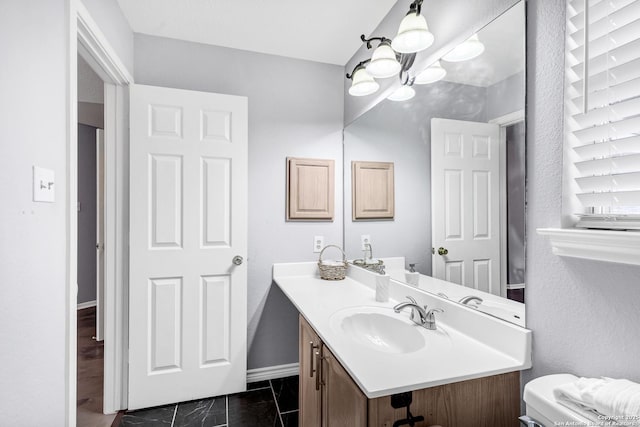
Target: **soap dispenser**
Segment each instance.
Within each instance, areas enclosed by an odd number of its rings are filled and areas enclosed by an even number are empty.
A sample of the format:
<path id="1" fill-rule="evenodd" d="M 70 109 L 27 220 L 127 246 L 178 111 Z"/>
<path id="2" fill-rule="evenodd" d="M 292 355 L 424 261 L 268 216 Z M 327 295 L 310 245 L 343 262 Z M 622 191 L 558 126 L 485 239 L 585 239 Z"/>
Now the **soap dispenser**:
<path id="1" fill-rule="evenodd" d="M 376 276 L 376 293 L 375 297 L 376 301 L 381 302 L 388 302 L 389 298 L 389 291 L 390 275 L 386 274 L 383 266 L 381 266 L 379 270 L 380 274 Z"/>
<path id="2" fill-rule="evenodd" d="M 412 286 L 418 287 L 419 283 L 420 273 L 415 271 L 415 263 L 411 263 L 413 264 L 409 264 L 410 269 L 409 272 L 405 272 L 405 277 L 407 284 L 411 285 Z"/>

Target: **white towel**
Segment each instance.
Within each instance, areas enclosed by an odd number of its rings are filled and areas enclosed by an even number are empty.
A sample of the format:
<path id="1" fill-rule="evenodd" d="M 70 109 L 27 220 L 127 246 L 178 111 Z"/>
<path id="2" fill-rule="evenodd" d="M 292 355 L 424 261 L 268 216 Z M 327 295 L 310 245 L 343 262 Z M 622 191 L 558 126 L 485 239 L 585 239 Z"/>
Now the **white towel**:
<path id="1" fill-rule="evenodd" d="M 556 387 L 553 392 L 556 399 L 561 403 L 569 402 L 587 410 L 592 410 L 601 415 L 600 419 L 614 421 L 621 425 L 640 425 L 640 384 L 623 379 L 604 378 L 580 378 L 576 381 Z"/>

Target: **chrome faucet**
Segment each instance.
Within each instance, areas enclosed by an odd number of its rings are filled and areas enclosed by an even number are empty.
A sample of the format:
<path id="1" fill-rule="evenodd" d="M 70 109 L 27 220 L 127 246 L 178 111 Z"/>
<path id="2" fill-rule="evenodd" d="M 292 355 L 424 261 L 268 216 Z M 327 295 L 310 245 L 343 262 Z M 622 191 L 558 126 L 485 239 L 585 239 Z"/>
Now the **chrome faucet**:
<path id="1" fill-rule="evenodd" d="M 401 302 L 394 307 L 394 312 L 399 313 L 404 308 L 409 307 L 412 309 L 410 318 L 413 322 L 430 330 L 437 330 L 435 315 L 436 312 L 444 313 L 444 309 L 436 308 L 427 311 L 427 306 L 422 307 L 417 303 L 415 299 L 408 295 L 409 302 Z"/>
<path id="2" fill-rule="evenodd" d="M 479 297 L 471 295 L 461 298 L 459 301 L 461 304 L 468 305 L 470 301 L 475 301 L 479 304 L 483 303 L 483 299 Z"/>
<path id="3" fill-rule="evenodd" d="M 423 307 L 420 306 L 415 299 L 408 295 L 409 302 L 402 302 L 394 306 L 394 310 L 397 314 L 403 309 L 407 307 L 411 307 L 411 312 L 410 319 L 415 323 L 421 326 L 423 326 L 426 321 L 427 314 L 426 310 L 427 306 Z"/>
<path id="4" fill-rule="evenodd" d="M 364 246 L 365 247 L 364 254 L 364 260 L 366 261 L 367 259 L 371 260 L 373 257 L 372 247 L 370 243 L 365 243 Z M 369 256 L 367 257 L 367 251 Z"/>

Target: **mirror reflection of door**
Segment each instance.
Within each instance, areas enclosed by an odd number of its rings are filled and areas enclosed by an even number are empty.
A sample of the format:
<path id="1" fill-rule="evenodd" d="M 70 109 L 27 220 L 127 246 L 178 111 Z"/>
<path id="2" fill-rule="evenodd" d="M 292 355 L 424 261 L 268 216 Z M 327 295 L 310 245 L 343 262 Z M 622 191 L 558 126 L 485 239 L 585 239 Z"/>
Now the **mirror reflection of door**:
<path id="1" fill-rule="evenodd" d="M 432 202 L 432 237 L 435 250 L 432 256 L 432 269 L 434 277 L 497 295 L 506 295 L 506 289 L 501 291 L 500 268 L 500 193 L 499 125 L 494 124 L 433 118 L 431 122 Z"/>

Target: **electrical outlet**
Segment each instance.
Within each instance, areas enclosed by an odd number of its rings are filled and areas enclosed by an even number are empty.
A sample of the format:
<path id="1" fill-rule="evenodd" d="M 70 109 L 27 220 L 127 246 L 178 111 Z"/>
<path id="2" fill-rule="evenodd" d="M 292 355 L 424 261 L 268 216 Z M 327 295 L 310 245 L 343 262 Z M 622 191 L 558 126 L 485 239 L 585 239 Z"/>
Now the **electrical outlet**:
<path id="1" fill-rule="evenodd" d="M 371 244 L 371 240 L 370 235 L 366 234 L 368 235 L 361 235 L 361 250 L 364 251 L 369 249 L 366 246 L 366 244 Z"/>
<path id="2" fill-rule="evenodd" d="M 324 236 L 314 236 L 313 248 L 313 252 L 316 253 L 320 253 L 324 246 Z"/>

